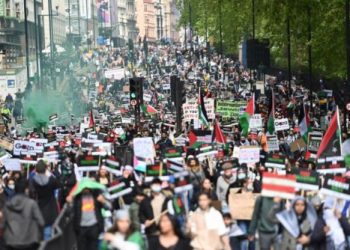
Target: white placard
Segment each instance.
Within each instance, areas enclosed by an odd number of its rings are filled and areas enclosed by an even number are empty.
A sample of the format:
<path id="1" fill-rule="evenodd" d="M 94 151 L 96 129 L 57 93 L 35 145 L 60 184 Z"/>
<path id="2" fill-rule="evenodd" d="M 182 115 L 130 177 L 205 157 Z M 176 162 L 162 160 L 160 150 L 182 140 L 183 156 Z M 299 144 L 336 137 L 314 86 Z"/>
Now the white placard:
<path id="1" fill-rule="evenodd" d="M 250 117 L 249 124 L 249 129 L 252 130 L 252 129 L 261 130 L 263 126 L 261 114 L 254 114 L 254 115 Z"/>
<path id="2" fill-rule="evenodd" d="M 20 160 L 18 158 L 14 158 L 12 159 L 5 159 L 3 162 L 5 167 L 7 171 L 21 171 L 21 167 Z"/>
<path id="3" fill-rule="evenodd" d="M 38 152 L 36 150 L 37 147 L 35 142 L 27 141 L 16 140 L 15 142 L 14 140 L 14 144 L 13 153 L 14 155 L 18 156 L 22 154 L 29 154 Z"/>
<path id="4" fill-rule="evenodd" d="M 279 146 L 278 139 L 276 135 L 267 135 L 267 142 L 268 148 L 268 152 L 277 151 L 279 151 Z"/>
<path id="5" fill-rule="evenodd" d="M 165 90 L 170 90 L 171 88 L 170 83 L 166 83 L 162 85 L 162 89 Z"/>
<path id="6" fill-rule="evenodd" d="M 148 102 L 150 102 L 152 98 L 152 95 L 144 93 L 143 96 L 143 101 Z"/>
<path id="7" fill-rule="evenodd" d="M 274 122 L 275 126 L 275 130 L 278 131 L 289 130 L 290 126 L 289 128 L 289 122 L 287 118 L 282 118 L 284 119 L 276 119 Z"/>
<path id="8" fill-rule="evenodd" d="M 137 157 L 144 159 L 147 163 L 149 163 L 148 162 L 152 164 L 154 163 L 155 151 L 154 145 L 153 141 L 151 137 L 146 137 L 144 138 L 134 138 L 133 140 L 134 156 Z"/>
<path id="9" fill-rule="evenodd" d="M 197 101 L 193 100 L 189 100 L 182 106 L 184 119 L 185 121 L 198 120 L 198 105 Z M 208 118 L 209 119 L 214 119 L 215 117 L 215 112 L 214 99 L 212 98 L 205 98 L 204 101 L 204 106 L 205 106 Z"/>
<path id="10" fill-rule="evenodd" d="M 251 146 L 241 146 L 239 152 L 239 162 L 240 164 L 245 163 L 255 163 L 260 161 L 260 149 L 259 147 Z"/>
<path id="11" fill-rule="evenodd" d="M 125 76 L 124 69 L 122 68 L 115 68 L 111 69 L 107 69 L 105 72 L 105 78 L 109 79 L 112 78 L 116 80 L 120 80 L 124 78 Z"/>

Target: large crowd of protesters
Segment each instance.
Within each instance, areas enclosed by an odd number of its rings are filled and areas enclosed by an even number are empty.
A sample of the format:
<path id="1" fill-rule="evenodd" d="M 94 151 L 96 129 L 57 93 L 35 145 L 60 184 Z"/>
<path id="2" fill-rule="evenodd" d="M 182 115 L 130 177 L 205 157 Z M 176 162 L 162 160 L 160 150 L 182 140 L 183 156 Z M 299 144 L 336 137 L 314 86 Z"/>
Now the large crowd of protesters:
<path id="1" fill-rule="evenodd" d="M 350 235 L 349 212 L 350 198 L 342 200 L 319 192 L 323 184 L 320 180 L 316 191 L 296 191 L 294 198 L 262 196 L 264 173 L 292 175 L 298 170 L 317 171 L 316 159 L 309 156 L 307 146 L 296 150 L 291 145 L 302 138 L 300 123 L 301 110 L 308 114 L 310 128 L 324 135 L 338 109 L 332 93 L 321 101 L 316 93 L 312 93 L 293 79 L 291 89 L 283 75 L 266 77 L 266 81 L 259 82 L 260 74 L 248 70 L 238 61 L 199 47 L 192 51 L 176 45 L 149 46 L 146 52 L 141 42 L 132 50 L 103 47 L 81 52 L 80 67 L 88 67 L 93 70 L 82 76 L 77 76 L 83 98 L 86 102 L 86 115 L 79 124 L 62 124 L 21 134 L 17 132 L 6 135 L 15 141 L 29 141 L 33 139 L 49 139 L 43 150 L 50 147 L 59 156 L 53 160 L 49 158 L 35 159 L 33 164 L 21 160 L 21 170 L 8 170 L 1 159 L 0 212 L 0 249 L 38 249 L 40 244 L 51 239 L 54 234 L 53 225 L 64 208 L 68 206 L 72 214 L 76 246 L 78 250 L 116 249 L 121 250 L 196 250 L 309 249 L 341 250 L 349 248 L 348 239 Z M 224 100 L 245 102 L 245 107 L 253 98 L 255 114 L 261 114 L 263 124 L 262 128 L 245 130 L 238 117 L 223 118 L 217 113 L 207 123 L 182 119 L 179 129 L 176 123 L 176 108 L 168 88 L 173 74 L 184 82 L 184 96 L 186 100 L 199 100 L 203 94 L 205 99 Z M 156 176 L 146 176 L 145 170 L 137 169 L 134 152 L 134 143 L 141 138 L 152 138 L 154 145 L 154 162 L 162 162 L 163 168 L 167 168 L 165 150 L 182 148 L 179 166 L 188 175 L 190 188 L 181 191 L 177 190 L 176 172 L 167 171 Z M 134 119 L 134 108 L 129 101 L 129 77 L 143 77 L 143 93 L 150 97 L 144 104 L 153 108 L 155 112 L 143 111 L 137 124 Z M 97 139 L 112 146 L 110 152 L 98 157 L 95 171 L 79 171 L 81 158 L 94 154 L 96 148 L 84 145 L 84 141 L 88 144 Z M 234 211 L 233 202 L 243 209 L 245 200 L 229 198 L 233 194 L 254 194 L 255 199 L 251 210 L 251 217 L 242 219 L 239 215 L 246 211 Z M 267 159 L 271 152 L 268 141 L 268 135 L 276 135 L 278 146 L 273 152 L 283 157 L 284 161 L 281 168 L 266 167 Z M 260 160 L 252 164 L 242 163 L 236 154 L 237 148 L 259 147 Z M 288 119 L 289 129 L 271 132 L 267 126 L 273 101 L 274 119 Z M 349 136 L 344 119 L 344 114 L 340 113 L 341 149 L 343 156 L 350 151 Z M 198 131 L 210 131 L 211 141 L 200 144 L 191 138 Z M 105 71 L 113 68 L 124 68 L 124 76 L 105 77 Z M 201 158 L 198 152 L 203 145 L 215 149 L 216 153 Z M 8 116 L 14 100 L 8 97 L 2 112 Z M 115 186 L 122 187 L 115 192 L 126 192 L 116 198 L 111 198 Z M 339 178 L 348 178 L 346 167 L 344 172 L 338 174 Z M 118 166 L 112 171 L 109 161 Z M 19 157 L 8 151 L 12 158 Z M 216 137 L 219 128 L 221 138 Z M 87 124 L 84 130 L 81 124 Z"/>

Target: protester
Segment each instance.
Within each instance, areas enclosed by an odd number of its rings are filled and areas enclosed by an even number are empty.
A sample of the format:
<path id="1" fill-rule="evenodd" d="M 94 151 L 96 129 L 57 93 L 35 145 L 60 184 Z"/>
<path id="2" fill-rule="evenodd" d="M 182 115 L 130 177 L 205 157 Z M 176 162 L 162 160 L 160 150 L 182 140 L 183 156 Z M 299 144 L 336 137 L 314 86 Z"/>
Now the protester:
<path id="1" fill-rule="evenodd" d="M 59 213 L 58 204 L 55 195 L 55 190 L 59 188 L 60 186 L 58 179 L 52 175 L 44 161 L 39 161 L 35 168 L 35 173 L 32 179 L 31 184 L 33 188 L 32 192 L 33 198 L 37 200 L 40 210 L 45 220 L 44 237 L 46 240 L 50 238 L 52 234 L 52 226 Z"/>
<path id="2" fill-rule="evenodd" d="M 68 195 L 68 201 L 73 202 L 74 212 L 74 228 L 76 233 L 78 246 L 78 250 L 98 250 L 99 235 L 104 231 L 104 220 L 101 212 L 102 208 L 110 209 L 110 205 L 108 201 L 103 196 L 100 191 L 86 188 L 81 192 L 74 197 Z"/>
<path id="3" fill-rule="evenodd" d="M 154 237 L 149 240 L 149 249 L 160 250 L 165 250 L 169 249 L 176 250 L 191 250 L 190 241 L 184 237 L 181 231 L 181 227 L 175 217 L 174 217 L 169 214 L 165 214 L 161 216 L 159 223 L 159 227 L 160 235 Z"/>
<path id="4" fill-rule="evenodd" d="M 45 222 L 38 206 L 37 202 L 27 197 L 26 193 L 28 190 L 28 182 L 24 180 L 16 182 L 15 189 L 16 195 L 6 203 L 2 216 L 1 215 L 4 225 L 3 229 L 4 231 L 4 238 L 7 249 L 12 250 L 18 249 L 33 250 L 37 249 L 42 239 Z"/>
<path id="5" fill-rule="evenodd" d="M 255 240 L 254 239 L 257 231 L 259 238 L 259 246 L 261 250 L 269 250 L 273 247 L 275 249 L 280 249 L 280 242 L 278 236 L 278 229 L 275 223 L 274 224 L 268 216 L 275 204 L 273 198 L 265 197 L 258 197 L 255 203 L 253 215 L 250 224 L 248 232 L 249 237 L 247 238 L 251 241 Z"/>
<path id="6" fill-rule="evenodd" d="M 192 238 L 191 245 L 194 249 L 203 250 L 220 250 L 224 249 L 227 250 L 231 249 L 229 243 L 229 239 L 227 235 L 227 231 L 224 223 L 223 218 L 219 211 L 210 206 L 211 200 L 207 193 L 200 193 L 198 200 L 199 208 L 193 213 L 189 216 L 189 220 L 187 225 L 187 229 Z"/>
<path id="7" fill-rule="evenodd" d="M 104 235 L 104 240 L 112 247 L 118 249 L 142 250 L 146 248 L 145 247 L 142 236 L 140 232 L 133 229 L 129 214 L 127 210 L 118 210 L 116 213 L 114 226 L 110 229 Z M 102 250 L 107 248 L 101 247 Z"/>
<path id="8" fill-rule="evenodd" d="M 329 196 L 324 203 L 320 204 L 318 209 L 319 211 L 317 219 L 315 223 L 314 229 L 311 235 L 310 241 L 310 245 L 315 249 L 325 250 L 334 249 L 338 249 L 342 250 L 347 248 L 347 238 L 350 234 L 350 226 L 348 220 L 341 214 L 339 210 L 339 206 L 335 204 L 336 200 Z"/>
<path id="9" fill-rule="evenodd" d="M 271 220 L 275 222 L 279 222 L 283 228 L 282 236 L 281 249 L 309 249 L 310 247 L 311 236 L 316 222 L 317 217 L 316 212 L 311 204 L 310 204 L 302 197 L 296 197 L 293 201 L 289 210 L 286 209 L 280 212 L 281 204 L 281 199 L 277 197 L 274 200 L 275 204 L 270 212 Z"/>

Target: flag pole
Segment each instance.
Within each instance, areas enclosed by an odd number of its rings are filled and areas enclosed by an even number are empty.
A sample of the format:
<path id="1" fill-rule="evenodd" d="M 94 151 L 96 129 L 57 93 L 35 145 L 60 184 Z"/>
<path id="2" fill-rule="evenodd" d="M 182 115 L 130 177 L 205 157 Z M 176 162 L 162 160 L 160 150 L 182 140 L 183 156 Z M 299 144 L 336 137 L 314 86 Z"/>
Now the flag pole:
<path id="1" fill-rule="evenodd" d="M 340 118 L 339 112 L 339 108 L 337 105 L 336 109 L 337 115 L 337 122 L 338 130 L 340 133 L 339 137 L 340 145 L 340 155 L 344 155 L 342 153 L 342 137 L 341 133 Z"/>

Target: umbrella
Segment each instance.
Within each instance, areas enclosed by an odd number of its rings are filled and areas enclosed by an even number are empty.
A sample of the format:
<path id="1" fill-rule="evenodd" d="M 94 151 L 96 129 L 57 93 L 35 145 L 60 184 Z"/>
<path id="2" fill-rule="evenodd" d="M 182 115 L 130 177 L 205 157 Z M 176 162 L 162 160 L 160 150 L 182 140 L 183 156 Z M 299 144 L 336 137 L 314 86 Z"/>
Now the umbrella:
<path id="1" fill-rule="evenodd" d="M 83 179 L 75 185 L 71 191 L 71 193 L 74 197 L 75 196 L 79 194 L 85 189 L 97 189 L 105 192 L 106 188 L 104 185 L 97 182 L 96 181 L 89 178 L 85 178 Z"/>

